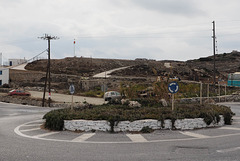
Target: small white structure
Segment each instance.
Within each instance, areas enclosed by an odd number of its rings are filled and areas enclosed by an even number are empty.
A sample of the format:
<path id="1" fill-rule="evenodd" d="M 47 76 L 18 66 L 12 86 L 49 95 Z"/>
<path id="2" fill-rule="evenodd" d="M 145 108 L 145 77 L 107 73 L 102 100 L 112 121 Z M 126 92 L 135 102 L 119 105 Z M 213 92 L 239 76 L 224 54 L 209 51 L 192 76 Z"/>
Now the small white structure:
<path id="1" fill-rule="evenodd" d="M 167 68 L 171 68 L 171 63 L 164 63 L 164 66 Z"/>
<path id="2" fill-rule="evenodd" d="M 0 67 L 0 86 L 4 84 L 9 84 L 9 69 L 8 68 Z"/>
<path id="3" fill-rule="evenodd" d="M 15 66 L 26 63 L 28 61 L 25 59 L 9 59 L 9 66 Z"/>

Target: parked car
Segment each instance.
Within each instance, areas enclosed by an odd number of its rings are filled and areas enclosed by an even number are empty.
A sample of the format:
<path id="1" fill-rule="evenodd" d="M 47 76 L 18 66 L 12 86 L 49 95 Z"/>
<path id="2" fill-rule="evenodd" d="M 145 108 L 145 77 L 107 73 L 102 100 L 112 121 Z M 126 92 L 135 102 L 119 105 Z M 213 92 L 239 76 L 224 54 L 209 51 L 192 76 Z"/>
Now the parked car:
<path id="1" fill-rule="evenodd" d="M 16 95 L 21 96 L 30 96 L 32 95 L 28 92 L 22 90 L 14 89 L 15 90 L 11 90 L 8 94 L 10 96 Z"/>
<path id="2" fill-rule="evenodd" d="M 115 91 L 108 91 L 110 92 L 106 92 L 104 96 L 105 100 L 106 101 L 110 101 L 121 100 L 122 97 L 120 93 Z"/>

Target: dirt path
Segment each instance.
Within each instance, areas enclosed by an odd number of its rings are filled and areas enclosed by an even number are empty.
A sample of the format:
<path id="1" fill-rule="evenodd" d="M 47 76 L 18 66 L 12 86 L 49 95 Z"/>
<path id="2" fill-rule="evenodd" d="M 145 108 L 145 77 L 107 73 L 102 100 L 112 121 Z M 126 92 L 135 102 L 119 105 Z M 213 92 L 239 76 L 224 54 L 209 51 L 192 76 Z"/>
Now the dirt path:
<path id="1" fill-rule="evenodd" d="M 116 68 L 105 72 L 104 72 L 97 74 L 92 77 L 97 78 L 105 78 L 106 76 L 106 78 L 110 77 L 112 72 L 119 70 L 125 69 L 131 67 L 129 66 L 125 67 Z"/>
<path id="2" fill-rule="evenodd" d="M 84 96 L 73 96 L 73 102 L 82 102 L 86 101 L 86 102 L 91 104 L 100 105 L 104 103 L 104 99 L 102 98 L 82 97 Z M 56 101 L 57 102 L 71 102 L 72 100 L 72 96 L 70 95 L 61 94 L 55 93 L 51 93 L 51 96 L 52 100 Z M 38 98 L 42 98 L 43 96 L 43 92 L 32 91 L 28 91 L 31 93 L 32 97 Z M 48 98 L 48 93 L 46 93 L 45 98 Z"/>

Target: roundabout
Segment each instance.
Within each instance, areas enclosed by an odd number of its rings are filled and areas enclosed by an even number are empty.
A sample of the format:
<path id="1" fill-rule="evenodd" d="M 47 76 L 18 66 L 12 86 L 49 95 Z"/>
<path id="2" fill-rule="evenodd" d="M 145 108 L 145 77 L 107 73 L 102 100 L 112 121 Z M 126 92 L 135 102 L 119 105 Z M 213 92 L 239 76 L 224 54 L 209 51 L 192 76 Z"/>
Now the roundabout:
<path id="1" fill-rule="evenodd" d="M 135 133 L 137 134 L 132 133 L 122 132 L 117 133 L 93 132 L 82 132 L 60 131 L 52 131 L 46 130 L 41 128 L 41 126 L 44 122 L 44 120 L 37 120 L 25 123 L 16 127 L 13 131 L 20 136 L 32 139 L 35 139 L 49 141 L 65 142 L 76 143 L 102 144 L 121 144 L 144 143 L 150 143 L 171 142 L 175 142 L 196 140 L 205 139 L 212 139 L 228 137 L 235 136 L 240 136 L 240 128 L 238 125 L 240 121 L 240 117 L 234 117 L 234 126 L 226 126 L 215 128 L 209 128 L 194 130 L 179 131 L 177 130 L 156 130 L 152 133 L 144 134 L 146 133 Z"/>
<path id="2" fill-rule="evenodd" d="M 180 161 L 193 160 L 238 160 L 240 147 L 239 141 L 240 135 L 240 104 L 229 104 L 236 114 L 233 118 L 233 124 L 216 128 L 207 128 L 196 130 L 186 130 L 182 131 L 174 130 L 156 130 L 151 133 L 133 133 L 121 132 L 117 133 L 91 132 L 50 131 L 42 129 L 41 126 L 45 120 L 42 120 L 43 115 L 52 109 L 46 108 L 0 103 L 0 123 L 1 127 L 0 132 L 0 139 L 1 143 L 0 152 L 1 160 L 76 160 L 136 160 L 176 160 Z"/>

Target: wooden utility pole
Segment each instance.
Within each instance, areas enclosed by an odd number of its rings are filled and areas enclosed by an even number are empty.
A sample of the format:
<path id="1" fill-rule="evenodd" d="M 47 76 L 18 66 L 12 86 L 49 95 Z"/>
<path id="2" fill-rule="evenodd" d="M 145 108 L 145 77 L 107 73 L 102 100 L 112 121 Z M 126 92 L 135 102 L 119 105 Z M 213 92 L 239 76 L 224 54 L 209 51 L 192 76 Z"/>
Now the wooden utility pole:
<path id="1" fill-rule="evenodd" d="M 215 43 L 216 43 L 215 27 L 215 21 L 211 22 L 213 23 L 213 34 L 212 39 L 213 37 L 213 49 L 214 61 L 214 65 L 213 78 L 214 76 L 213 83 L 215 86 L 216 82 L 216 66 L 215 61 L 216 47 Z"/>
<path id="2" fill-rule="evenodd" d="M 42 107 L 44 107 L 45 101 L 45 96 L 47 84 L 47 80 L 48 82 L 48 94 L 49 92 L 48 101 L 48 105 L 50 108 L 51 96 L 51 82 L 50 67 L 50 41 L 53 39 L 58 39 L 60 38 L 50 36 L 46 34 L 44 34 L 46 35 L 42 37 L 38 37 L 44 40 L 48 40 L 48 59 L 47 68 L 45 81 L 44 90 L 42 102 Z"/>

